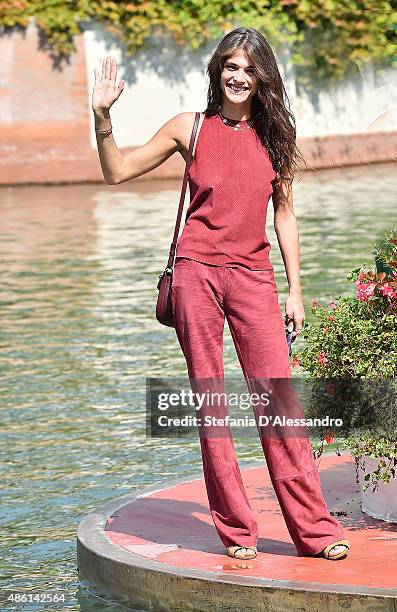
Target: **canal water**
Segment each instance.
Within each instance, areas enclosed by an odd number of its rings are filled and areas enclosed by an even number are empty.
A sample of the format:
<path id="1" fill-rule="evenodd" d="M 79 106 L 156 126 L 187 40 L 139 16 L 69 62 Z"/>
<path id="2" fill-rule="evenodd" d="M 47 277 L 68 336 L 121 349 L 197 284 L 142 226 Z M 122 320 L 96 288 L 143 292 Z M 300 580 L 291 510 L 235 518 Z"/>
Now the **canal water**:
<path id="1" fill-rule="evenodd" d="M 119 186 L 96 185 L 2 188 L 0 192 L 1 237 L 0 242 L 1 308 L 0 394 L 1 444 L 1 556 L 0 569 L 2 596 L 50 593 L 66 597 L 59 605 L 2 603 L 1 610 L 120 610 L 119 605 L 106 603 L 86 585 L 79 586 L 76 570 L 76 528 L 83 516 L 109 500 L 149 485 L 160 487 L 165 481 L 201 473 L 201 458 L 198 440 L 146 438 L 145 428 L 145 383 L 147 377 L 186 375 L 185 363 L 173 329 L 161 326 L 154 317 L 158 275 L 166 263 L 179 197 L 180 180 L 127 183 Z M 371 244 L 378 231 L 396 222 L 396 198 L 397 176 L 392 163 L 310 172 L 294 184 L 294 201 L 300 229 L 303 298 L 308 321 L 312 297 L 326 302 L 333 296 L 352 293 L 352 284 L 345 279 L 351 269 L 371 260 Z M 267 234 L 273 246 L 271 256 L 283 311 L 288 289 L 285 274 L 272 223 L 272 207 L 269 203 Z M 234 441 L 240 465 L 263 460 L 258 438 Z M 225 328 L 225 369 L 227 374 L 242 375 L 227 324 Z"/>

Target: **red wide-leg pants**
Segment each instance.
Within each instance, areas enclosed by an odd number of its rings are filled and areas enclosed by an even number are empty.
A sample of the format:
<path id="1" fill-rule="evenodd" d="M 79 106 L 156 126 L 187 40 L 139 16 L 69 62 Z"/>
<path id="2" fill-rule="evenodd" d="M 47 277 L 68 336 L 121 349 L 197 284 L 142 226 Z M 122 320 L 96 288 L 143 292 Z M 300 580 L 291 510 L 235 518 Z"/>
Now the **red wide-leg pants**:
<path id="1" fill-rule="evenodd" d="M 250 380 L 277 379 L 289 384 L 292 376 L 283 320 L 273 270 L 251 270 L 242 266 L 216 266 L 177 256 L 175 263 L 172 286 L 172 306 L 176 333 L 186 361 L 189 377 L 193 390 L 208 389 L 212 380 L 214 390 L 221 391 L 224 377 L 223 350 L 224 321 L 226 316 L 241 367 L 250 390 Z M 316 554 L 333 542 L 344 537 L 340 523 L 328 512 L 323 496 L 309 436 L 267 436 L 261 428 L 257 428 L 272 483 L 289 532 L 299 556 Z M 219 537 L 226 547 L 234 545 L 256 546 L 258 538 L 258 526 L 245 491 L 235 452 L 233 437 L 229 426 L 225 426 L 210 435 L 199 427 L 204 476 L 211 515 Z M 289 409 L 296 417 L 297 409 L 288 388 L 279 393 L 281 411 L 288 415 Z M 202 414 L 209 414 L 215 408 L 202 406 Z M 218 409 L 217 415 L 228 413 L 227 406 Z M 255 418 L 261 412 L 254 409 Z"/>

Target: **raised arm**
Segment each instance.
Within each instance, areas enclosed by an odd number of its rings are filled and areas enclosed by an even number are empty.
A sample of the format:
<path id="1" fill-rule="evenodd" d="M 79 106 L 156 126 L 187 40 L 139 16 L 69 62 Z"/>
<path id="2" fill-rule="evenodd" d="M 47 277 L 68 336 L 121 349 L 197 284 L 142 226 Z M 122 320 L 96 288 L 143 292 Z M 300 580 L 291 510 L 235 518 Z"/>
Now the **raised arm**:
<path id="1" fill-rule="evenodd" d="M 171 155 L 180 150 L 187 119 L 190 113 L 180 113 L 165 123 L 146 144 L 123 156 L 118 147 L 112 134 L 100 134 L 96 133 L 98 152 L 105 183 L 112 185 L 122 183 L 140 176 L 159 166 L 168 159 Z M 92 107 L 95 117 L 95 130 L 106 130 L 111 126 L 110 113 L 110 108 L 120 95 L 123 90 L 124 84 L 122 80 L 116 89 L 117 62 L 109 56 L 103 61 L 101 77 L 95 69 L 95 84 L 92 97 Z"/>
<path id="2" fill-rule="evenodd" d="M 148 142 L 129 153 L 123 158 L 118 175 L 118 184 L 127 181 L 142 175 L 161 165 L 172 155 L 179 150 L 178 138 L 178 134 L 181 128 L 180 116 L 178 115 L 166 122 L 154 135 Z"/>

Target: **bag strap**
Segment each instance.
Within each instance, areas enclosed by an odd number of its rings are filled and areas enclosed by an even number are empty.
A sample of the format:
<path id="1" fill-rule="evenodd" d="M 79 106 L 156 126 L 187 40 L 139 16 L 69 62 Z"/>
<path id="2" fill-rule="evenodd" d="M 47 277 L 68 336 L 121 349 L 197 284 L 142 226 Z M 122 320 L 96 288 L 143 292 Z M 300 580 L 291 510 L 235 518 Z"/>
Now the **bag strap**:
<path id="1" fill-rule="evenodd" d="M 200 112 L 196 112 L 195 116 L 195 120 L 192 131 L 189 146 L 188 157 L 186 163 L 181 192 L 177 216 L 173 238 L 171 243 L 167 265 L 167 268 L 172 268 L 176 247 L 182 214 L 187 185 L 187 178 L 192 158 L 192 153 L 200 117 Z"/>

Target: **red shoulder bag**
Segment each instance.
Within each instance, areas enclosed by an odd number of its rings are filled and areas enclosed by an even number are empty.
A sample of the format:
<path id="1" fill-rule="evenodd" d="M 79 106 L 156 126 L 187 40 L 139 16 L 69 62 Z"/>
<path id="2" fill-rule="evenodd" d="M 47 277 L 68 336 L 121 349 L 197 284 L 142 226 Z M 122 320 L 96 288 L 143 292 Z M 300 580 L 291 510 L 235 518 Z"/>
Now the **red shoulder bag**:
<path id="1" fill-rule="evenodd" d="M 159 290 L 156 307 L 156 317 L 159 322 L 165 326 L 174 327 L 171 299 L 171 293 L 174 259 L 180 224 L 187 185 L 187 177 L 191 162 L 193 147 L 200 117 L 200 112 L 196 112 L 194 124 L 190 140 L 188 156 L 185 168 L 176 222 L 173 238 L 169 251 L 169 255 L 166 268 L 159 276 L 159 280 L 156 288 Z"/>

